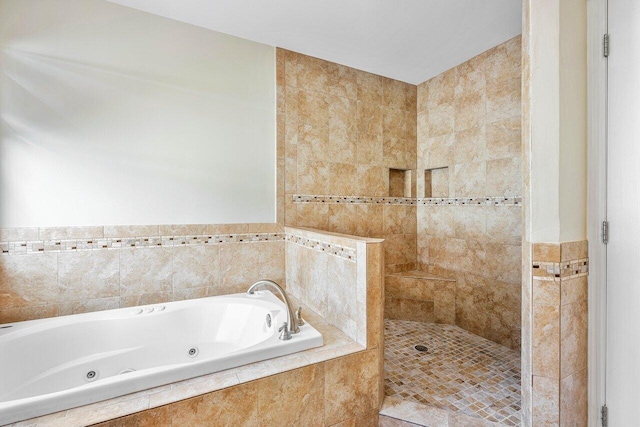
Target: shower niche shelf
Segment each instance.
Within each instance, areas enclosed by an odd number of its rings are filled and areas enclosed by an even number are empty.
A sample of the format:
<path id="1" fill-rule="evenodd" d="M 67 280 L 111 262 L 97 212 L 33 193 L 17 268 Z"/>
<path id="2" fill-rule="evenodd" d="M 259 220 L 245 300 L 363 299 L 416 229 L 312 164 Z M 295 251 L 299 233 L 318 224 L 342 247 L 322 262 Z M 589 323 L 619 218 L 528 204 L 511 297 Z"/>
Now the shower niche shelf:
<path id="1" fill-rule="evenodd" d="M 389 197 L 401 197 L 408 198 L 415 197 L 415 191 L 414 178 L 415 174 L 412 173 L 412 170 L 389 168 Z"/>
<path id="2" fill-rule="evenodd" d="M 444 198 L 449 197 L 449 167 L 442 167 L 440 168 L 426 169 L 424 172 L 424 198 Z"/>

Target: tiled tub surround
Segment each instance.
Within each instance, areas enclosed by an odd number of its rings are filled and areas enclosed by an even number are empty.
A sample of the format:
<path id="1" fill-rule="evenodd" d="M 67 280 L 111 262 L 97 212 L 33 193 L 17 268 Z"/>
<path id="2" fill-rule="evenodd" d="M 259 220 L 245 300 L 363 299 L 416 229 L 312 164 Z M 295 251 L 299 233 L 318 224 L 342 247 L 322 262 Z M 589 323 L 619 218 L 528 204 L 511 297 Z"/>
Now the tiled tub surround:
<path id="1" fill-rule="evenodd" d="M 376 425 L 378 412 L 383 399 L 382 312 L 382 244 L 376 240 L 352 238 L 348 236 L 328 235 L 310 230 L 288 228 L 284 230 L 291 240 L 286 243 L 301 250 L 304 255 L 301 261 L 315 264 L 326 257 L 355 264 L 355 281 L 343 284 L 351 288 L 345 292 L 355 297 L 357 312 L 353 320 L 356 325 L 356 338 L 366 344 L 360 344 L 295 298 L 297 288 L 289 289 L 295 304 L 303 305 L 303 316 L 322 333 L 325 345 L 319 348 L 161 387 L 39 418 L 17 425 L 59 426 L 87 425 L 121 416 L 127 417 L 104 423 L 110 426 L 150 424 L 201 425 L 289 425 L 294 424 L 315 426 L 350 425 Z M 332 272 L 315 270 L 315 278 L 326 284 Z M 338 248 L 355 250 L 355 259 L 343 256 Z M 305 283 L 298 283 L 298 289 L 304 294 L 309 289 Z M 299 277 L 296 272 L 285 271 L 286 276 Z M 344 307 L 328 310 L 339 315 Z M 333 300 L 327 299 L 327 304 L 334 304 Z"/>
<path id="2" fill-rule="evenodd" d="M 284 225 L 308 227 L 361 236 L 384 238 L 386 265 L 414 263 L 416 255 L 416 215 L 414 206 L 362 204 L 358 205 L 293 203 L 293 195 L 323 195 L 330 194 L 348 196 L 389 197 L 389 169 L 414 170 L 416 163 L 416 86 L 404 83 L 282 49 L 277 49 L 278 145 L 283 148 L 284 157 L 279 156 L 283 172 L 284 188 Z"/>
<path id="3" fill-rule="evenodd" d="M 532 425 L 587 425 L 587 312 L 588 246 L 587 241 L 563 243 L 533 243 L 532 248 L 532 297 L 531 301 L 532 337 L 531 359 L 532 409 Z"/>
<path id="4" fill-rule="evenodd" d="M 276 224 L 229 225 L 138 226 L 124 227 L 69 227 L 61 228 L 1 229 L 3 253 L 0 257 L 0 323 L 4 323 L 123 307 L 242 292 L 253 282 L 266 277 L 284 285 L 284 231 Z"/>
<path id="5" fill-rule="evenodd" d="M 322 361 L 346 356 L 350 354 L 363 355 L 363 348 L 293 297 L 292 301 L 303 306 L 304 316 L 323 336 L 325 346 L 303 352 L 264 361 L 151 389 L 77 408 L 48 415 L 17 423 L 12 427 L 35 426 L 59 427 L 84 426 L 130 415 L 104 424 L 122 426 L 136 425 L 143 420 L 142 425 L 171 425 L 172 415 L 176 422 L 183 420 L 193 423 L 180 425 L 253 425 L 245 421 L 255 419 L 257 411 L 245 401 L 238 401 L 241 395 L 236 388 L 247 386 L 250 391 L 247 398 L 256 399 L 255 387 L 272 386 L 274 380 L 295 381 L 300 378 L 308 378 L 309 368 L 312 372 L 326 364 Z M 262 396 L 275 394 L 282 397 L 290 391 L 301 392 L 308 402 L 317 403 L 318 393 L 305 396 L 303 384 L 291 389 L 273 389 Z M 302 417 L 309 416 L 309 412 L 299 410 Z M 288 404 L 300 404 L 287 400 Z M 310 408 L 306 411 L 314 411 L 318 408 Z M 225 415 L 226 410 L 233 412 Z M 234 424 L 234 417 L 239 422 Z"/>
<path id="6" fill-rule="evenodd" d="M 419 269 L 435 274 L 456 279 L 455 323 L 466 330 L 516 350 L 520 348 L 521 278 L 521 123 L 520 91 L 521 69 L 520 37 L 516 37 L 418 86 L 417 119 L 417 196 L 425 195 L 425 170 L 447 171 L 431 176 L 431 198 L 476 199 L 488 196 L 513 197 L 518 203 L 497 205 L 481 204 L 438 204 L 417 206 L 417 261 Z"/>

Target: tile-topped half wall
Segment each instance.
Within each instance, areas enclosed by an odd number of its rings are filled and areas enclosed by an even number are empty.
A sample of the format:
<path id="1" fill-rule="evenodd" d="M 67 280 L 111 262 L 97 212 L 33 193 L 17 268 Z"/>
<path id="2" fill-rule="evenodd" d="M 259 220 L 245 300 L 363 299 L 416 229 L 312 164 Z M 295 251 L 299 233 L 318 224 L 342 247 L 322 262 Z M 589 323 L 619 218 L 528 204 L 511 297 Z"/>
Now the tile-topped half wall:
<path id="1" fill-rule="evenodd" d="M 417 208 L 417 259 L 420 269 L 456 279 L 455 321 L 457 325 L 474 333 L 514 349 L 520 348 L 521 278 L 521 185 L 521 108 L 520 104 L 521 58 L 521 43 L 519 35 L 418 86 L 417 121 L 417 195 L 454 202 L 428 205 L 419 204 Z M 466 199 L 475 200 L 505 200 L 499 203 L 455 203 Z"/>
<path id="2" fill-rule="evenodd" d="M 310 229 L 285 227 L 287 237 L 286 248 L 286 274 L 289 285 L 290 292 L 355 341 L 369 349 L 376 349 L 378 368 L 377 387 L 364 393 L 374 392 L 378 394 L 378 409 L 384 399 L 384 338 L 383 315 L 384 293 L 383 287 L 384 261 L 383 243 L 380 239 L 368 238 L 358 238 Z"/>
<path id="3" fill-rule="evenodd" d="M 416 249 L 416 221 L 415 206 L 396 204 L 361 204 L 355 205 L 304 199 L 295 199 L 294 195 L 313 196 L 360 196 L 385 197 L 390 195 L 390 170 L 416 170 L 416 86 L 289 51 L 277 49 L 278 143 L 284 150 L 284 157 L 279 156 L 284 174 L 279 176 L 284 182 L 284 223 L 288 226 L 311 227 L 324 230 L 367 237 L 381 237 L 385 239 L 385 261 L 387 265 L 415 263 Z M 406 179 L 410 187 L 415 188 L 415 173 Z"/>
<path id="4" fill-rule="evenodd" d="M 230 224 L 226 225 L 194 225 L 30 228 L 0 229 L 0 323 L 10 322 L 124 307 L 243 292 L 256 280 L 269 278 L 285 285 L 284 245 L 285 236 L 282 227 L 275 224 Z"/>
<path id="5" fill-rule="evenodd" d="M 333 233 L 319 233 L 315 230 L 286 227 L 286 278 L 288 291 L 302 302 L 361 345 L 366 346 L 371 339 L 374 346 L 378 346 L 381 330 L 377 329 L 382 323 L 382 305 L 380 283 L 376 282 L 374 271 L 382 275 L 382 261 L 367 251 L 367 247 L 383 244 L 381 239 L 362 238 L 355 240 Z"/>
<path id="6" fill-rule="evenodd" d="M 560 243 L 534 243 L 532 247 L 532 292 L 526 309 L 531 311 L 532 330 L 531 341 L 531 369 L 530 382 L 532 390 L 532 425 L 587 426 L 587 312 L 588 250 L 587 241 Z"/>

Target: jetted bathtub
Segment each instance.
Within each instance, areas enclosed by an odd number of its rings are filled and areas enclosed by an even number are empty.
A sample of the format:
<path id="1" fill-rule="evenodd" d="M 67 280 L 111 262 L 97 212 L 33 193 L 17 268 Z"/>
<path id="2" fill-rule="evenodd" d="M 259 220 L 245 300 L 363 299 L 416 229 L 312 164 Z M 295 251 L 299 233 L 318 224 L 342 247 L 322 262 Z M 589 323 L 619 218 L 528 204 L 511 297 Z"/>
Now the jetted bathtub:
<path id="1" fill-rule="evenodd" d="M 289 340 L 279 340 L 278 328 L 287 320 L 285 305 L 269 291 L 256 291 L 254 295 L 238 294 L 128 308 L 0 325 L 0 425 L 59 411 L 190 378 L 324 345 L 321 334 L 307 323 Z"/>

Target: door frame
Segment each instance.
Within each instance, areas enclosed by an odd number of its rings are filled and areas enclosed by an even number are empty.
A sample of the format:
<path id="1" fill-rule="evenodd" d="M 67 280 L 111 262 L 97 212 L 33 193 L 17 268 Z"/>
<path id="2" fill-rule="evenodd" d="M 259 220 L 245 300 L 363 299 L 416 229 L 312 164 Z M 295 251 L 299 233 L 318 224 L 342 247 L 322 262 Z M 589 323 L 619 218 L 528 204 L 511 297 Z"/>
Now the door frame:
<path id="1" fill-rule="evenodd" d="M 600 410 L 605 401 L 606 335 L 606 245 L 602 243 L 601 224 L 606 218 L 607 160 L 607 61 L 603 54 L 604 35 L 607 31 L 607 0 L 587 0 L 587 54 L 588 128 L 587 211 L 588 215 L 587 234 L 589 249 L 588 312 L 588 413 L 589 427 L 601 427 Z"/>

